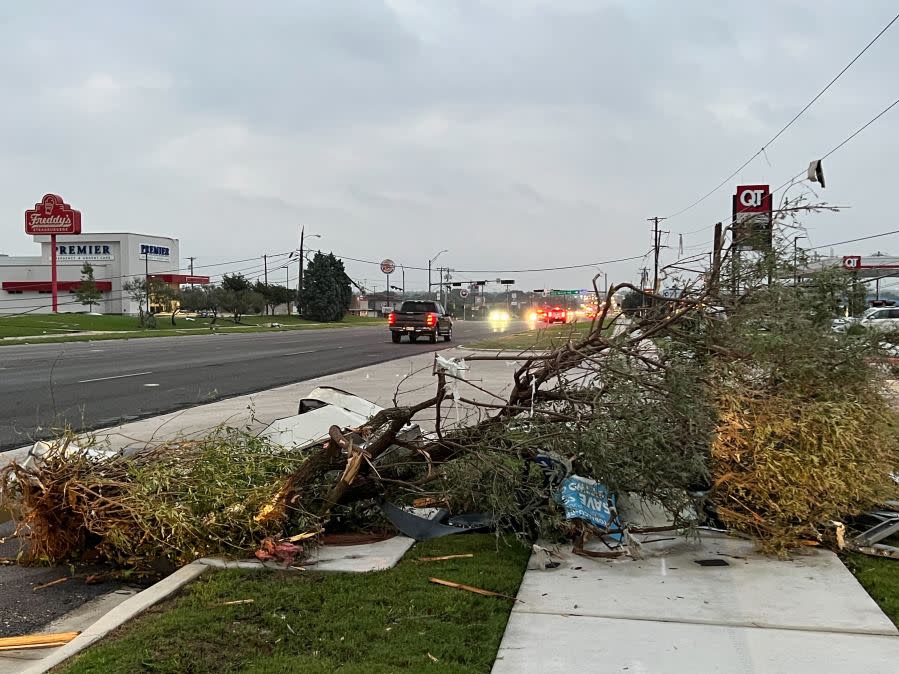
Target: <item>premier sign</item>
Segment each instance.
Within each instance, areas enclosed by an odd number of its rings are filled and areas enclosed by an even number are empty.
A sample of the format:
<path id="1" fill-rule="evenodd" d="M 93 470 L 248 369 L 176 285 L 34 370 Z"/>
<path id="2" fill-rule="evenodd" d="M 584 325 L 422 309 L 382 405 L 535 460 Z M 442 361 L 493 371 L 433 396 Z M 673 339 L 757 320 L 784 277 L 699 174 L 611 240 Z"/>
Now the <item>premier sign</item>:
<path id="1" fill-rule="evenodd" d="M 76 235 L 81 233 L 81 213 L 71 208 L 59 195 L 51 194 L 46 194 L 40 203 L 35 204 L 33 209 L 25 210 L 25 229 L 27 235 L 56 235 L 61 234 Z"/>
<path id="2" fill-rule="evenodd" d="M 763 250 L 771 247 L 773 224 L 772 218 L 773 210 L 773 199 L 769 185 L 741 185 L 736 188 L 736 192 L 732 198 L 733 202 L 733 237 L 734 245 L 739 249 L 748 249 Z"/>
<path id="3" fill-rule="evenodd" d="M 165 261 L 169 261 L 170 255 L 170 251 L 169 247 L 146 244 L 140 244 L 140 256 L 150 260 Z"/>
<path id="4" fill-rule="evenodd" d="M 110 244 L 96 243 L 90 244 L 61 244 L 56 247 L 57 251 L 57 260 L 62 261 L 110 261 L 114 259 Z"/>

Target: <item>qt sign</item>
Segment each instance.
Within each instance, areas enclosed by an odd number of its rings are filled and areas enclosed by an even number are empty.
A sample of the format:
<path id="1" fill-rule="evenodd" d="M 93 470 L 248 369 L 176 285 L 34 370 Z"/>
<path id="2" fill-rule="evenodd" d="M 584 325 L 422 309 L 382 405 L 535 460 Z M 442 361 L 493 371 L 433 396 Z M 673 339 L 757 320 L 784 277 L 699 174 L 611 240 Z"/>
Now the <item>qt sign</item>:
<path id="1" fill-rule="evenodd" d="M 842 261 L 842 265 L 845 270 L 852 271 L 858 270 L 862 265 L 862 260 L 861 256 L 844 256 Z"/>
<path id="2" fill-rule="evenodd" d="M 735 213 L 766 213 L 772 211 L 772 198 L 769 185 L 745 185 L 737 187 L 735 198 Z"/>

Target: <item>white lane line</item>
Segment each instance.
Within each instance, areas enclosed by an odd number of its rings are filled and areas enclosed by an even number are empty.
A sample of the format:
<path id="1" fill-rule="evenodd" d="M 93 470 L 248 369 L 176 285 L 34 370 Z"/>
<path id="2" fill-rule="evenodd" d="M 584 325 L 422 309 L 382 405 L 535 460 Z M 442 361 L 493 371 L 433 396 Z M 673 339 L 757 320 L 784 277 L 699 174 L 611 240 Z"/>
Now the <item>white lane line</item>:
<path id="1" fill-rule="evenodd" d="M 147 383 L 142 386 L 147 387 L 158 387 L 161 385 L 157 383 Z"/>
<path id="2" fill-rule="evenodd" d="M 115 379 L 133 377 L 147 375 L 153 372 L 148 371 L 146 372 L 142 372 L 113 376 L 105 377 L 83 380 L 78 381 L 77 383 L 88 383 Z"/>
<path id="3" fill-rule="evenodd" d="M 306 350 L 304 351 L 300 351 L 282 354 L 282 355 L 287 356 L 301 355 L 306 354 L 315 353 L 319 350 Z"/>

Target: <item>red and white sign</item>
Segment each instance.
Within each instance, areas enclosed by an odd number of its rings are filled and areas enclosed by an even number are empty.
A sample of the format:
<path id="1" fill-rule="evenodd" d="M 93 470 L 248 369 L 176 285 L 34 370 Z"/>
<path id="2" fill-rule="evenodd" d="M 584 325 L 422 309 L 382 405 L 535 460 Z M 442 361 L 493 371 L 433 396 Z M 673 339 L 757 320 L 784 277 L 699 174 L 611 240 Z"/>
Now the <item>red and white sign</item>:
<path id="1" fill-rule="evenodd" d="M 737 187 L 735 198 L 735 213 L 766 213 L 772 211 L 772 198 L 769 185 L 743 185 Z"/>
<path id="2" fill-rule="evenodd" d="M 843 256 L 842 263 L 843 268 L 847 270 L 852 271 L 862 268 L 862 256 Z"/>
<path id="3" fill-rule="evenodd" d="M 380 264 L 380 268 L 381 272 L 387 275 L 392 274 L 395 270 L 396 266 L 393 260 L 389 259 L 384 259 Z"/>
<path id="4" fill-rule="evenodd" d="M 25 215 L 25 229 L 27 235 L 81 234 L 81 213 L 71 208 L 59 195 L 51 194 L 46 194 L 40 203 L 35 204 L 34 209 L 26 210 Z"/>

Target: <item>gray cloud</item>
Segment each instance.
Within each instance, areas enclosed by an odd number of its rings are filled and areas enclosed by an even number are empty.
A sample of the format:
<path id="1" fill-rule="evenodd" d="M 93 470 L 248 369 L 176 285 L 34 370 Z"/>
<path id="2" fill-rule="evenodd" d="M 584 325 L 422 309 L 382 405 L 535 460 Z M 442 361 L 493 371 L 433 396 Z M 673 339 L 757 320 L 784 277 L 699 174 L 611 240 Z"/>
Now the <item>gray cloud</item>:
<path id="1" fill-rule="evenodd" d="M 446 262 L 461 268 L 544 267 L 643 254 L 650 242 L 646 217 L 674 212 L 706 191 L 755 151 L 893 15 L 887 1 L 865 3 L 865 12 L 839 2 L 599 2 L 555 0 L 272 2 L 251 4 L 232 2 L 36 2 L 0 8 L 1 107 L 0 206 L 4 253 L 32 250 L 20 227 L 22 210 L 51 189 L 82 209 L 87 229 L 136 229 L 179 236 L 183 253 L 214 261 L 285 250 L 294 245 L 299 223 L 324 235 L 321 246 L 356 257 L 386 257 L 419 267 L 440 248 L 450 248 Z M 766 154 L 734 181 L 781 183 L 870 117 L 896 95 L 888 89 L 899 54 L 899 35 L 889 33 Z M 884 118 L 828 163 L 828 199 L 855 207 L 846 214 L 809 218 L 813 244 L 839 239 L 846 232 L 880 232 L 891 217 L 882 199 L 896 158 L 899 115 Z M 665 226 L 673 232 L 690 231 L 727 216 L 729 188 Z M 585 285 L 588 272 L 522 276 L 523 284 Z M 610 265 L 610 274 L 632 278 L 637 264 Z M 361 278 L 377 278 L 373 268 L 351 263 L 351 272 Z M 702 244 L 702 233 L 686 237 L 687 245 Z"/>

